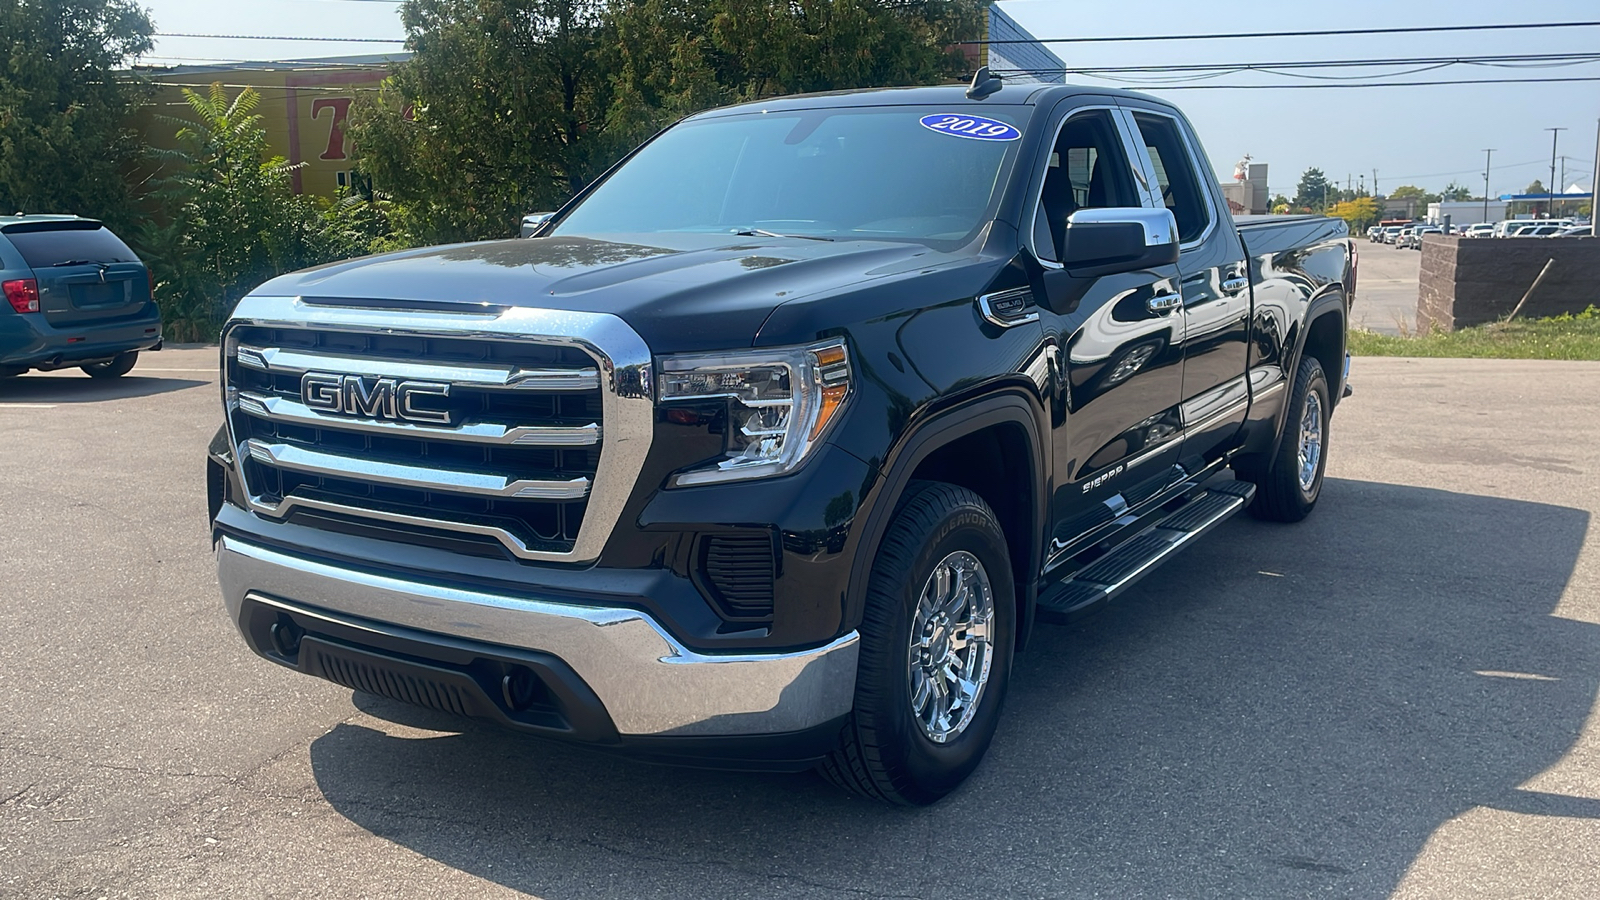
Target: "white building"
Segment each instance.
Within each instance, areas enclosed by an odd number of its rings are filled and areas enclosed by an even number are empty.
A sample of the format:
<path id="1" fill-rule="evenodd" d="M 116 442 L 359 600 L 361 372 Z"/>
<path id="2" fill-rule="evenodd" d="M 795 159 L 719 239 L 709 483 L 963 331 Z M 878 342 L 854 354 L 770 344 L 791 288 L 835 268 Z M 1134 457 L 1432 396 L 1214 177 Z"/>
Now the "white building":
<path id="1" fill-rule="evenodd" d="M 1494 223 L 1507 219 L 1507 202 L 1500 200 L 1488 200 L 1486 216 L 1484 200 L 1474 201 L 1443 201 L 1428 204 L 1425 220 L 1432 225 L 1443 225 L 1447 216 L 1451 225 L 1460 226 L 1481 223 Z"/>

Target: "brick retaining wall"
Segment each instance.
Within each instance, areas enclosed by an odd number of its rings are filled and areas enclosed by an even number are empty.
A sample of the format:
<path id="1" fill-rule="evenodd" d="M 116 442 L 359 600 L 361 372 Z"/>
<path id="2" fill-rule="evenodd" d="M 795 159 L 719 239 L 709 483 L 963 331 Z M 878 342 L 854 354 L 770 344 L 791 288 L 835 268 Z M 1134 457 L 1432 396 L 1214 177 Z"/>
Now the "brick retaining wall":
<path id="1" fill-rule="evenodd" d="M 1510 312 L 1528 289 L 1546 262 L 1554 258 L 1555 264 L 1539 288 L 1526 303 L 1518 317 L 1536 318 L 1581 311 L 1591 304 L 1600 306 L 1600 239 L 1586 238 L 1537 239 L 1533 238 L 1495 239 L 1424 235 L 1421 253 L 1417 323 L 1418 331 L 1433 329 L 1449 330 L 1496 321 Z"/>

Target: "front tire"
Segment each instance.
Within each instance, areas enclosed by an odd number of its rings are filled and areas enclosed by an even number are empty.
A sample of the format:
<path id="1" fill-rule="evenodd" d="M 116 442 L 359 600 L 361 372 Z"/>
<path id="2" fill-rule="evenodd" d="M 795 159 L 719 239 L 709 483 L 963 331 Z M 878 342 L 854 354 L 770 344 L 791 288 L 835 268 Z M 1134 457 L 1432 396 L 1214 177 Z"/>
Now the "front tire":
<path id="1" fill-rule="evenodd" d="M 116 378 L 125 375 L 134 368 L 138 357 L 138 351 L 127 351 L 116 356 L 104 363 L 97 363 L 81 366 L 81 370 L 91 377 L 98 378 Z"/>
<path id="2" fill-rule="evenodd" d="M 870 576 L 863 619 L 854 708 L 838 748 L 821 766 L 823 774 L 842 787 L 870 797 L 907 805 L 925 805 L 936 801 L 960 785 L 979 764 L 995 733 L 1011 670 L 1016 630 L 1016 609 L 1013 580 L 1004 534 L 986 502 L 970 490 L 945 483 L 913 482 L 884 538 Z"/>
<path id="3" fill-rule="evenodd" d="M 1289 415 L 1278 450 L 1265 472 L 1247 471 L 1240 474 L 1257 486 L 1257 492 L 1248 510 L 1255 518 L 1266 521 L 1299 522 L 1311 513 L 1320 495 L 1326 464 L 1327 442 L 1332 406 L 1327 380 L 1319 361 L 1307 355 L 1300 362 L 1289 400 Z"/>

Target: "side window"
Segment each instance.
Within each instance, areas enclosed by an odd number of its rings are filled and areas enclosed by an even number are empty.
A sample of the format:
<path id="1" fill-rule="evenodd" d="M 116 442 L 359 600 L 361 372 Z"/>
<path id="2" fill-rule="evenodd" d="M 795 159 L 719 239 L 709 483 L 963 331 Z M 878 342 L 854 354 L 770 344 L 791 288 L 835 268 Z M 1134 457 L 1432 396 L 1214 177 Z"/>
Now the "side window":
<path id="1" fill-rule="evenodd" d="M 1136 207 L 1141 205 L 1131 177 L 1131 169 L 1119 134 L 1108 111 L 1096 110 L 1073 115 L 1062 126 L 1050 157 L 1034 227 L 1034 244 L 1039 255 L 1054 260 L 1061 259 L 1067 219 L 1080 208 Z"/>
<path id="2" fill-rule="evenodd" d="M 1139 128 L 1153 166 L 1163 202 L 1173 212 L 1178 227 L 1180 242 L 1186 243 L 1201 237 L 1210 222 L 1210 207 L 1205 198 L 1205 192 L 1176 120 L 1168 117 L 1135 113 L 1134 118 Z"/>

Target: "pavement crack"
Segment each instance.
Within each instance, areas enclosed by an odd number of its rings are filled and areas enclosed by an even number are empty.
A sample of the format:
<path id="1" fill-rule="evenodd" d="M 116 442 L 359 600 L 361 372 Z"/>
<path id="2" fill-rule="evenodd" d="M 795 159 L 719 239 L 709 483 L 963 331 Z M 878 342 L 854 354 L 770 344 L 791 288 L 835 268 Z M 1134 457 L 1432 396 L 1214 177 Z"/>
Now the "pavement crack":
<path id="1" fill-rule="evenodd" d="M 140 767 L 47 753 L 11 746 L 10 751 L 27 757 L 108 770 L 128 772 L 151 777 L 214 779 L 226 779 L 230 776 L 219 773 L 207 773 L 192 771 L 170 771 Z"/>
<path id="2" fill-rule="evenodd" d="M 33 781 L 18 791 L 0 800 L 0 806 L 4 806 L 9 804 L 26 794 L 38 783 Z"/>

